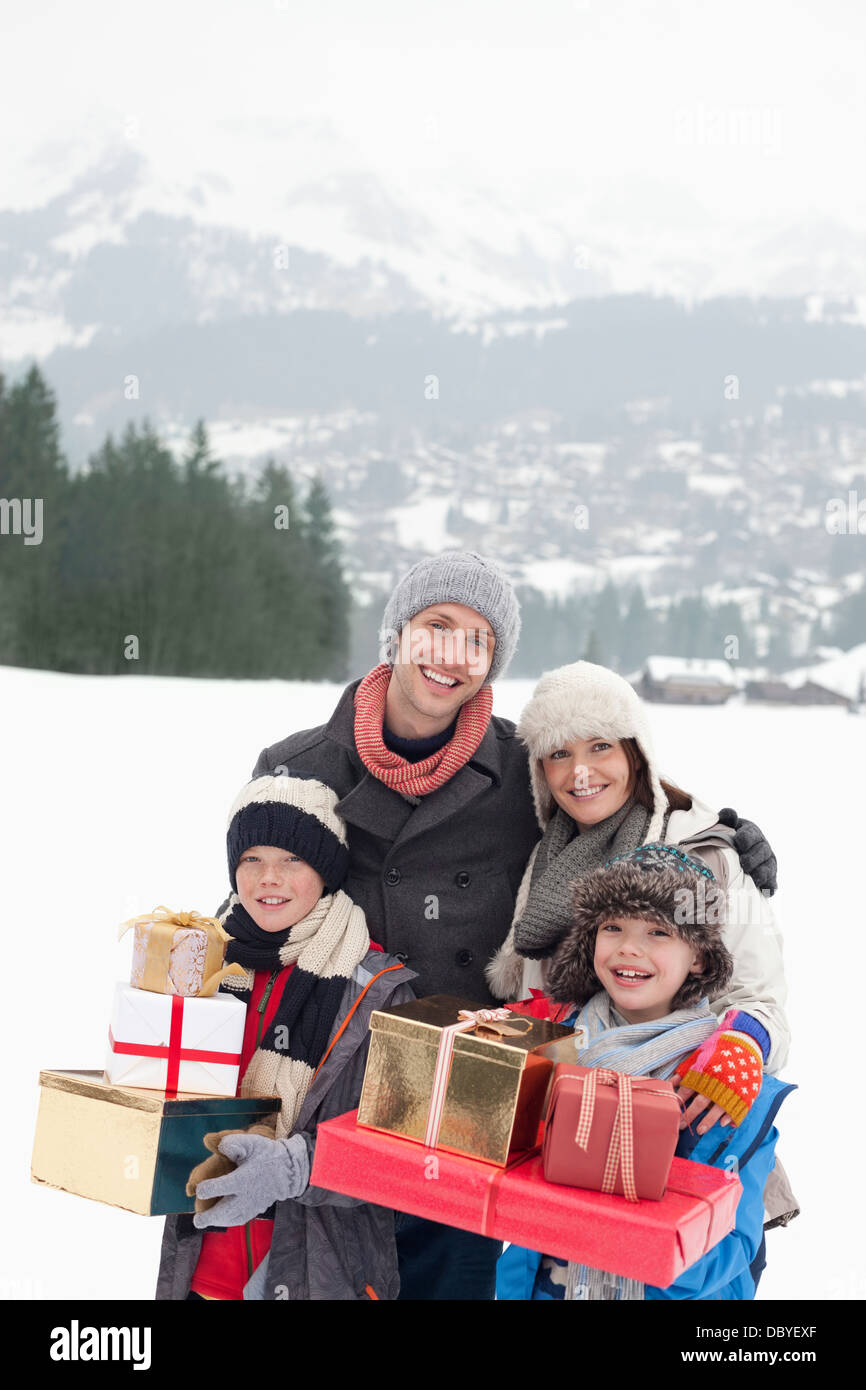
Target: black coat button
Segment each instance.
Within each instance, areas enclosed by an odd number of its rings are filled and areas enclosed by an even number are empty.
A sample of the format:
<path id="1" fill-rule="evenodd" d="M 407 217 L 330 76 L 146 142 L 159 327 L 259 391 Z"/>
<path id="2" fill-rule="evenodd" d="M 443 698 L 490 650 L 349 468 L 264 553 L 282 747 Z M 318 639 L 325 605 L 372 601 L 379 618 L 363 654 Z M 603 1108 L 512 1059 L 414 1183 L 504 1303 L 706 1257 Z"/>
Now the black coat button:
<path id="1" fill-rule="evenodd" d="M 465 966 L 470 964 L 473 959 L 473 953 L 469 950 L 464 948 L 456 952 L 455 957 L 455 961 L 458 965 Z"/>
<path id="2" fill-rule="evenodd" d="M 404 964 L 407 962 L 408 958 L 407 953 L 397 952 L 393 954 L 397 960 Z"/>
<path id="3" fill-rule="evenodd" d="M 464 871 L 459 871 L 455 877 L 455 884 L 462 889 L 468 887 L 471 881 L 470 875 Z"/>
<path id="4" fill-rule="evenodd" d="M 395 868 L 389 868 L 385 874 L 385 882 L 392 886 L 399 884 L 402 876 L 400 871 Z"/>

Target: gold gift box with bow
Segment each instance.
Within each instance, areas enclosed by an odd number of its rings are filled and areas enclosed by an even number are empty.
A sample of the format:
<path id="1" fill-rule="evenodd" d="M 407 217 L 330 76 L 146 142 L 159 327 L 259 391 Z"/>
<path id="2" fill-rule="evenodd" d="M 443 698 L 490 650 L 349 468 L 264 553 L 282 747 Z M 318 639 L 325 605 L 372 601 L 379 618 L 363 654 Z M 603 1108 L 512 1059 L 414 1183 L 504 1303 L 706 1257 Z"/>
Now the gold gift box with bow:
<path id="1" fill-rule="evenodd" d="M 537 1050 L 572 1031 L 559 1024 L 518 1014 L 478 1021 L 455 1035 L 436 1142 L 430 1143 L 430 1119 L 442 1030 L 461 1021 L 461 1013 L 504 1013 L 448 995 L 436 995 L 372 1013 L 369 1051 L 357 1123 L 426 1144 L 428 1151 L 437 1148 L 504 1166 L 538 1142 L 538 1129 L 554 1064 Z"/>
<path id="2" fill-rule="evenodd" d="M 132 927 L 135 933 L 133 963 L 130 978 L 130 985 L 150 992 L 189 997 L 208 997 L 214 994 L 224 976 L 246 974 L 239 964 L 223 965 L 226 949 L 231 938 L 217 918 L 203 916 L 195 911 L 174 912 L 164 906 L 158 906 L 150 913 L 141 914 L 123 923 L 118 930 L 118 940 Z"/>

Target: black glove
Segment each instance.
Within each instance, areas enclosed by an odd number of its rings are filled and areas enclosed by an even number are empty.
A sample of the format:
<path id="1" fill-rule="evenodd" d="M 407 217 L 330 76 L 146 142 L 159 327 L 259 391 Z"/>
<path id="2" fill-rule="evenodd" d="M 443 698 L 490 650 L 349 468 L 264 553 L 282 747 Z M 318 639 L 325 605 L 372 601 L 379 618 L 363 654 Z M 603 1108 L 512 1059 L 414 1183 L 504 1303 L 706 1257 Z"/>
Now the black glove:
<path id="1" fill-rule="evenodd" d="M 744 873 L 750 875 L 759 891 L 772 897 L 777 888 L 777 859 L 760 828 L 754 823 L 739 817 L 732 808 L 723 808 L 718 815 L 719 821 L 737 832 L 733 839 L 733 847 L 737 853 Z"/>

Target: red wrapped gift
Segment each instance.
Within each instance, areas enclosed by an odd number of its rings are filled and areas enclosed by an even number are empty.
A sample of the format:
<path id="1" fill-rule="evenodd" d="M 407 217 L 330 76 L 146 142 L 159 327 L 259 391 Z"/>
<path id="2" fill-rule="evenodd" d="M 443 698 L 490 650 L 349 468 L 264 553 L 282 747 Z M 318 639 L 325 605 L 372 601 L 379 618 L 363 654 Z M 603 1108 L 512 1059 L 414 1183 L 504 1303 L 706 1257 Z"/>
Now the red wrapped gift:
<path id="1" fill-rule="evenodd" d="M 661 1201 L 633 1203 L 622 1196 L 551 1183 L 544 1178 L 541 1155 L 537 1152 L 509 1169 L 497 1168 L 483 1161 L 439 1151 L 432 1152 L 417 1143 L 356 1125 L 356 1110 L 319 1124 L 311 1183 L 319 1187 L 572 1260 L 661 1287 L 666 1287 L 733 1229 L 741 1185 L 737 1178 L 722 1170 L 682 1159 L 673 1159 L 667 1190 Z"/>
<path id="2" fill-rule="evenodd" d="M 543 1170 L 547 1181 L 625 1195 L 632 1203 L 640 1198 L 662 1199 L 679 1135 L 681 1104 L 671 1082 L 571 1064 L 558 1064 L 555 1069 L 548 1108 L 543 1150 Z"/>

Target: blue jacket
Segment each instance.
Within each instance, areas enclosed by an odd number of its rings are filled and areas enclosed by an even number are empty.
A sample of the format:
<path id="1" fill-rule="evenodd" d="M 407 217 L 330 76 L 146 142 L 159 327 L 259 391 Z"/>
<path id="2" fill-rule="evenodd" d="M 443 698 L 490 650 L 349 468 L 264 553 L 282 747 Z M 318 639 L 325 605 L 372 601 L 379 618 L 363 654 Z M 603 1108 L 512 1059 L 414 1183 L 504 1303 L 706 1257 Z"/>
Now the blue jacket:
<path id="1" fill-rule="evenodd" d="M 763 1194 L 766 1181 L 775 1164 L 775 1148 L 779 1133 L 773 1124 L 780 1104 L 796 1086 L 765 1074 L 760 1093 L 738 1128 L 720 1128 L 717 1123 L 703 1136 L 682 1130 L 676 1151 L 677 1156 L 736 1172 L 743 1189 L 737 1208 L 735 1229 L 682 1274 L 674 1283 L 665 1289 L 647 1285 L 645 1291 L 646 1300 L 752 1300 L 756 1286 L 749 1269 L 762 1244 L 764 1211 Z M 497 1300 L 531 1300 L 541 1253 L 511 1245 L 497 1261 Z"/>

